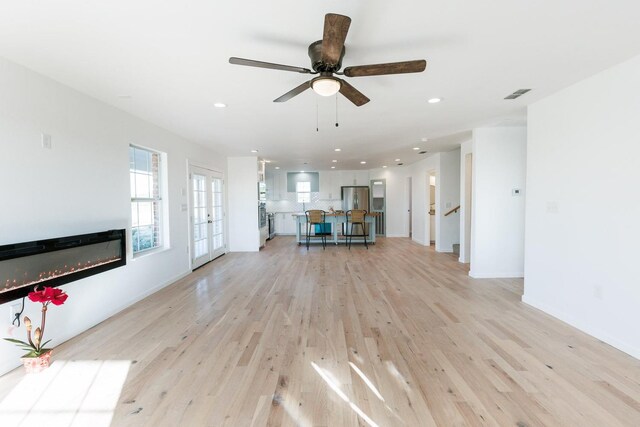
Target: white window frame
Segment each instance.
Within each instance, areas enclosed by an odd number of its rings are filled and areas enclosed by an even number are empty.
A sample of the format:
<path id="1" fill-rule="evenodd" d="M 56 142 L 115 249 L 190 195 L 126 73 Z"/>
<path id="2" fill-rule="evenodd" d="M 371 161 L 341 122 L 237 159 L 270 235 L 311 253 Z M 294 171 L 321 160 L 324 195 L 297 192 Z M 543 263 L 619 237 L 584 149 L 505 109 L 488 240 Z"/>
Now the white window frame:
<path id="1" fill-rule="evenodd" d="M 311 203 L 311 181 L 297 181 L 296 184 L 296 195 L 298 203 Z"/>
<path id="2" fill-rule="evenodd" d="M 156 205 L 152 213 L 153 217 L 153 246 L 147 248 L 135 250 L 134 237 L 134 229 L 141 229 L 139 225 L 134 226 L 132 213 L 130 239 L 131 237 L 131 249 L 134 257 L 136 257 L 161 250 L 166 247 L 167 243 L 165 226 L 167 213 L 165 204 L 164 189 L 166 188 L 165 175 L 166 154 L 152 149 L 132 144 L 130 144 L 128 149 L 139 150 L 157 156 L 157 170 L 152 170 L 150 175 L 152 176 L 152 186 L 157 181 L 157 192 L 149 197 L 138 197 L 134 192 L 136 188 L 135 175 L 140 172 L 135 173 L 130 161 L 130 185 L 131 207 L 132 212 L 135 205 L 151 202 Z"/>

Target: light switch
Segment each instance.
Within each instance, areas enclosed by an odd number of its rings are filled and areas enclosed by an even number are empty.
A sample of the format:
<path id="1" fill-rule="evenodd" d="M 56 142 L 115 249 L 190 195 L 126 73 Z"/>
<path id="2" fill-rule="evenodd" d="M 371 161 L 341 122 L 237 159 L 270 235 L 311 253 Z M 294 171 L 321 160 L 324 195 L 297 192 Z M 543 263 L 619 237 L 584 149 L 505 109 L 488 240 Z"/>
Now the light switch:
<path id="1" fill-rule="evenodd" d="M 52 142 L 51 135 L 42 133 L 42 139 L 41 137 L 42 144 L 42 148 L 48 149 L 52 149 Z"/>

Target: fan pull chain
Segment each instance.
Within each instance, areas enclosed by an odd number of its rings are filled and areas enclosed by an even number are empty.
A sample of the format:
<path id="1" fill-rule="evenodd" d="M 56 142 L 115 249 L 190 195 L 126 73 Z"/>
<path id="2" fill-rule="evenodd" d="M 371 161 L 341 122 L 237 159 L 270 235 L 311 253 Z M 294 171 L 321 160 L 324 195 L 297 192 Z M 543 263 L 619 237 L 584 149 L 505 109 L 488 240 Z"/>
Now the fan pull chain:
<path id="1" fill-rule="evenodd" d="M 319 120 L 318 115 L 319 117 L 318 105 L 317 96 L 316 98 L 316 132 L 319 132 Z"/>
<path id="2" fill-rule="evenodd" d="M 336 105 L 335 111 L 336 117 L 336 121 L 335 126 L 338 127 L 339 127 L 338 118 L 338 97 L 337 92 L 335 97 Z"/>

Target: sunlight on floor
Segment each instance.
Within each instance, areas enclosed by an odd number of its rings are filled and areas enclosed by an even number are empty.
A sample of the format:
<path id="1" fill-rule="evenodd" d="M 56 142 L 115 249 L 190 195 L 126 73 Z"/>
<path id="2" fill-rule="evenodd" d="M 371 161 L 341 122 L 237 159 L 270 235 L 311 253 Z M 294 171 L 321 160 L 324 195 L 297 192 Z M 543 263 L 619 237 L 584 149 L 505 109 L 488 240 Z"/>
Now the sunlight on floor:
<path id="1" fill-rule="evenodd" d="M 32 426 L 63 427 L 74 426 L 108 427 L 128 373 L 131 361 L 62 361 L 58 360 L 53 363 L 49 369 L 37 374 L 27 374 L 0 404 L 0 427 L 28 427 Z"/>
<path id="2" fill-rule="evenodd" d="M 337 381 L 333 378 L 329 372 L 321 368 L 313 362 L 310 362 L 312 366 L 320 376 L 335 393 L 350 406 L 352 410 L 358 414 L 369 426 L 374 427 L 378 427 L 378 425 L 366 414 L 354 403 L 350 400 L 346 394 L 339 388 Z"/>

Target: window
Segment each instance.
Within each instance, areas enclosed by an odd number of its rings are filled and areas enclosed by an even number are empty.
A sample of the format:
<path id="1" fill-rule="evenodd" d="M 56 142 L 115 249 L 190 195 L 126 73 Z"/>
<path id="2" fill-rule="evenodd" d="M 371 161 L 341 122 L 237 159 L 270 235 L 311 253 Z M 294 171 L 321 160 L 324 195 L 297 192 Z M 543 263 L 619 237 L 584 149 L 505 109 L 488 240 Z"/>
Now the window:
<path id="1" fill-rule="evenodd" d="M 134 254 L 160 247 L 162 243 L 161 228 L 162 214 L 161 165 L 162 154 L 157 152 L 130 145 L 129 149 L 130 169 L 130 181 L 132 224 L 132 245 Z"/>
<path id="2" fill-rule="evenodd" d="M 311 199 L 311 183 L 308 181 L 300 181 L 296 182 L 296 186 L 297 200 L 298 203 L 310 203 Z"/>

